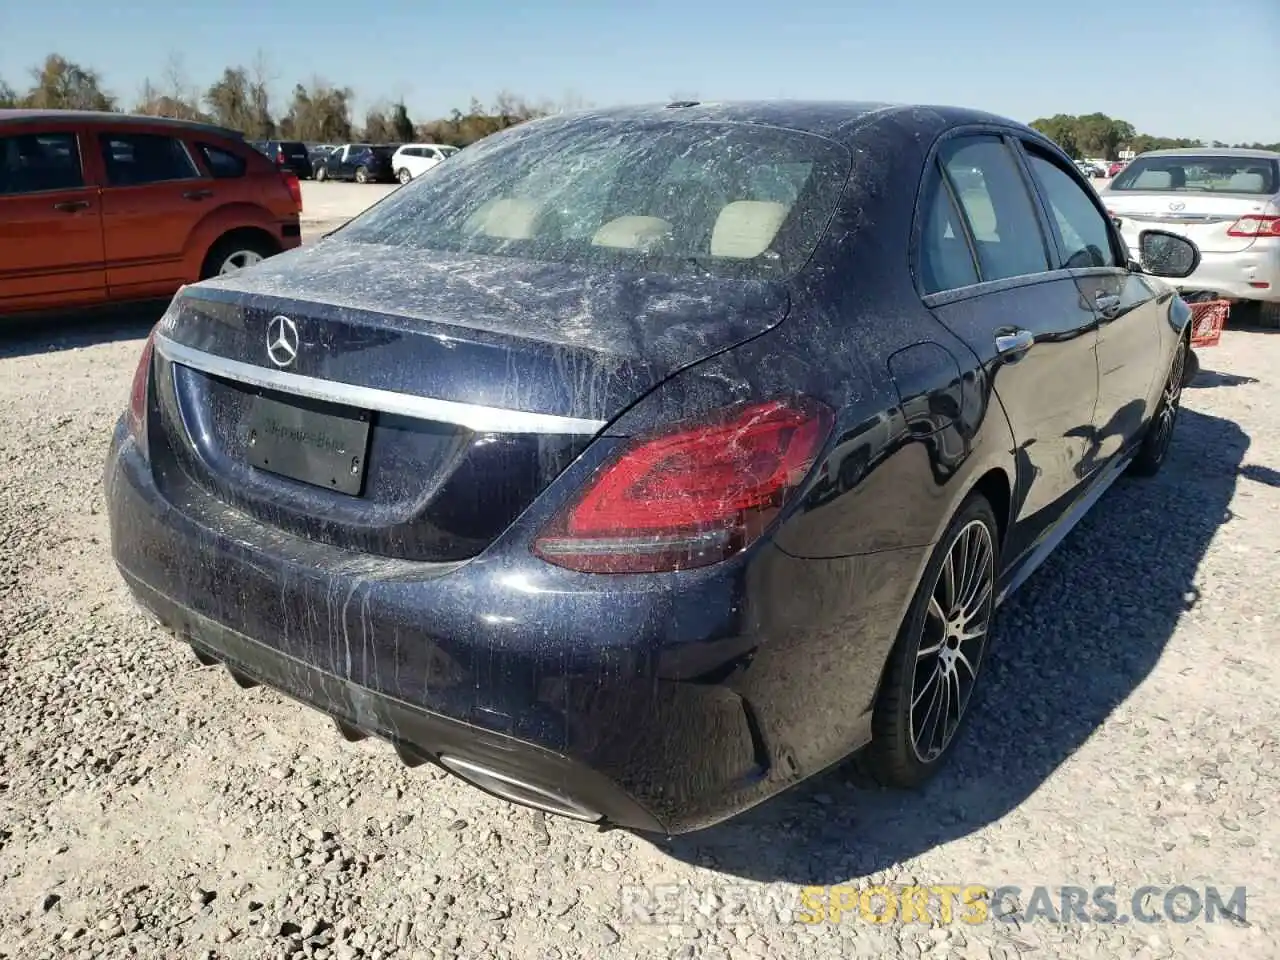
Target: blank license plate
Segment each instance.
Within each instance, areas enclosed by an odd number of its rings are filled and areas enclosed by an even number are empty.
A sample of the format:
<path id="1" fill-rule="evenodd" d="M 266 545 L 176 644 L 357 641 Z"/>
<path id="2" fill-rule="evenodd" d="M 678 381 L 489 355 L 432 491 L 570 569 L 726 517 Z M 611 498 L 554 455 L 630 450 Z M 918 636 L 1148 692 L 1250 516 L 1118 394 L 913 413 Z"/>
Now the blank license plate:
<path id="1" fill-rule="evenodd" d="M 350 411 L 300 397 L 286 403 L 262 396 L 251 399 L 242 423 L 247 461 L 254 467 L 302 482 L 351 494 L 359 494 L 363 485 L 370 428 L 370 415 L 364 411 Z"/>

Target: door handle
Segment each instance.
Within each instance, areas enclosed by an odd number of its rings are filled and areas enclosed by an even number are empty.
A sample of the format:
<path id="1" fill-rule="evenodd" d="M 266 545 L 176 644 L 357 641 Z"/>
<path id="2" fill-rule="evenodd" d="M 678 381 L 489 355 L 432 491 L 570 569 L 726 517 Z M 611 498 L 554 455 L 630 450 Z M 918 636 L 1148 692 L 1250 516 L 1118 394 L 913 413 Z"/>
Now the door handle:
<path id="1" fill-rule="evenodd" d="M 183 197 L 188 200 L 197 201 L 205 199 L 213 195 L 213 191 L 208 189 L 201 189 L 197 190 L 193 190 L 183 193 Z"/>
<path id="2" fill-rule="evenodd" d="M 79 200 L 75 201 L 66 201 L 53 204 L 53 209 L 63 212 L 74 212 L 80 210 L 89 208 L 91 205 L 89 200 Z"/>
<path id="3" fill-rule="evenodd" d="M 997 334 L 995 341 L 996 350 L 998 354 L 1011 360 L 1018 360 L 1035 344 L 1035 337 L 1033 333 L 1024 329 L 1020 329 L 1013 331 L 1008 331 Z"/>
<path id="4" fill-rule="evenodd" d="M 1108 294 L 1100 292 L 1095 296 L 1095 303 L 1099 312 L 1105 319 L 1110 320 L 1114 319 L 1120 314 L 1121 299 L 1118 295 Z"/>

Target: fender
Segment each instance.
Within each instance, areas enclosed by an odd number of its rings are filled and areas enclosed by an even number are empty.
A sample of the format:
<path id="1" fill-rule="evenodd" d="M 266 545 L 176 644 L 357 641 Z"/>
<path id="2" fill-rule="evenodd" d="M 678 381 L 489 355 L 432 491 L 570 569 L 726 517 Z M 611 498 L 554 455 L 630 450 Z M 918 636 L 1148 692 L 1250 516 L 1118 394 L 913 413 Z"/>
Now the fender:
<path id="1" fill-rule="evenodd" d="M 242 229 L 259 229 L 269 235 L 279 246 L 279 230 L 277 221 L 265 207 L 251 203 L 239 201 L 224 204 L 208 211 L 189 234 L 183 253 L 183 261 L 188 275 L 194 280 L 199 278 L 200 271 L 209 250 L 220 237 L 233 230 Z"/>

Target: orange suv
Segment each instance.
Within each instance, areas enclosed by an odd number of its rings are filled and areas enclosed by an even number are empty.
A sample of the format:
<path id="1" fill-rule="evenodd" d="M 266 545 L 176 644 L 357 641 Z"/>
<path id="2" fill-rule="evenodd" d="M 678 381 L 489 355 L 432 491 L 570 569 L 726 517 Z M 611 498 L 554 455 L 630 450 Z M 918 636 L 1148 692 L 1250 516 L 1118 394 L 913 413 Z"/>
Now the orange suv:
<path id="1" fill-rule="evenodd" d="M 0 315 L 172 295 L 181 285 L 244 267 L 300 244 L 301 189 L 296 176 L 280 171 L 233 130 L 194 122 L 107 113 L 0 109 Z"/>

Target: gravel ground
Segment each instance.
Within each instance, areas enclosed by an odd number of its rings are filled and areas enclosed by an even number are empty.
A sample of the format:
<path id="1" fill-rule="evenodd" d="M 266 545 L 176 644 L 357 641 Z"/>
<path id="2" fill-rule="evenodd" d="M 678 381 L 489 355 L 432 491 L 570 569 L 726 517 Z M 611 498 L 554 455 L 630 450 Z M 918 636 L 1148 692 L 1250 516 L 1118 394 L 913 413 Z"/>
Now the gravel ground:
<path id="1" fill-rule="evenodd" d="M 123 317 L 0 334 L 0 704 L 0 958 L 254 958 L 722 958 L 899 957 L 972 960 L 1061 957 L 1264 957 L 1280 955 L 1279 863 L 1280 649 L 1275 613 L 1280 600 L 1280 430 L 1270 389 L 1280 384 L 1280 335 L 1229 331 L 1187 398 L 1169 463 L 1156 481 L 1119 483 L 999 617 L 999 635 L 973 722 L 950 768 L 920 795 L 883 794 L 836 770 L 720 828 L 670 841 L 602 831 L 509 806 L 427 769 L 404 770 L 384 745 L 344 743 L 323 718 L 263 688 L 243 692 L 219 668 L 203 668 L 134 608 L 109 559 L 100 474 L 112 424 L 124 404 L 140 342 L 157 309 Z M 923 925 L 795 922 L 803 884 L 1021 884 L 1076 885 L 1115 884 L 1121 912 L 1141 885 L 1248 886 L 1248 916 L 1182 924 L 1001 923 Z M 667 907 L 649 916 L 636 907 L 636 885 L 669 885 Z M 753 909 L 734 911 L 744 897 L 764 898 Z"/>

